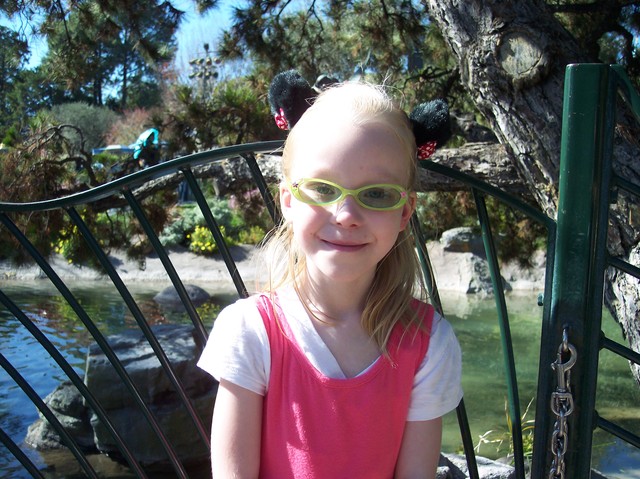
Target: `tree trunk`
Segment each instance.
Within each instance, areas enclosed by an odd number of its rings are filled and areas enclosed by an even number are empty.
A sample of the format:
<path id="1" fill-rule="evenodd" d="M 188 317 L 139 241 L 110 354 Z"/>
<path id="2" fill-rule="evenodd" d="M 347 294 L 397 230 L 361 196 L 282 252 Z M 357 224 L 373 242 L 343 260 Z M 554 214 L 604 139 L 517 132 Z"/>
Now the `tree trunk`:
<path id="1" fill-rule="evenodd" d="M 566 64 L 596 60 L 584 57 L 575 41 L 540 0 L 517 0 L 510 2 L 499 0 L 427 0 L 429 11 L 457 59 L 462 81 L 480 111 L 486 117 L 541 210 L 555 218 L 557 210 L 564 77 Z M 640 285 L 638 280 L 611 267 L 607 273 L 605 303 L 620 325 L 633 350 L 640 351 Z M 640 225 L 630 219 L 639 209 L 620 197 L 610 213 L 609 252 L 638 266 L 640 258 Z M 640 184 L 640 162 L 631 153 L 631 145 L 618 135 L 616 140 L 614 169 L 632 183 Z M 637 381 L 640 385 L 640 368 L 632 368 Z"/>

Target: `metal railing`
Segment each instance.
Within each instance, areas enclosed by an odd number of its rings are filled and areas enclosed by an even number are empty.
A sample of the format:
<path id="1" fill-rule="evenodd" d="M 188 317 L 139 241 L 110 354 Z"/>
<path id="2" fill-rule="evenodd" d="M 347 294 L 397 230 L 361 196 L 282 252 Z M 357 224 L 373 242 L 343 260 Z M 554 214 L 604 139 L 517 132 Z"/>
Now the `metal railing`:
<path id="1" fill-rule="evenodd" d="M 630 106 L 636 121 L 640 121 L 640 98 L 619 66 L 596 64 L 580 64 L 567 67 L 564 95 L 563 128 L 555 259 L 553 273 L 553 283 L 545 302 L 549 312 L 544 318 L 542 332 L 532 477 L 564 477 L 574 479 L 590 477 L 593 430 L 598 426 L 636 447 L 640 447 L 640 437 L 598 416 L 596 409 L 596 390 L 600 349 L 605 348 L 637 364 L 640 358 L 638 353 L 605 337 L 602 331 L 602 314 L 606 268 L 613 267 L 640 279 L 640 269 L 626 261 L 608 254 L 607 239 L 611 204 L 615 202 L 615 190 L 623 190 L 640 199 L 640 188 L 614 172 L 613 148 L 619 96 Z M 550 404 L 554 410 L 549 415 Z"/>
<path id="2" fill-rule="evenodd" d="M 596 425 L 638 446 L 640 442 L 636 436 L 594 414 L 595 383 L 598 349 L 604 347 L 636 362 L 639 354 L 600 335 L 600 317 L 604 267 L 613 266 L 638 277 L 638 268 L 607 255 L 604 241 L 610 186 L 615 186 L 637 195 L 639 187 L 611 174 L 611 139 L 614 125 L 611 95 L 621 88 L 628 101 L 637 108 L 640 101 L 615 67 L 581 66 L 568 68 L 564 128 L 569 138 L 563 143 L 559 217 L 557 223 L 526 203 L 467 175 L 432 162 L 421 162 L 421 167 L 463 182 L 473 193 L 493 287 L 507 381 L 508 411 L 511 426 L 516 478 L 525 479 L 527 471 L 523 442 L 519 393 L 509 319 L 492 227 L 484 198 L 494 197 L 543 225 L 547 231 L 547 257 L 535 433 L 531 477 L 548 477 L 557 444 L 557 419 L 549 406 L 552 398 L 558 398 L 557 372 L 550 367 L 557 360 L 564 333 L 577 351 L 578 360 L 574 366 L 571 383 L 576 412 L 568 418 L 569 450 L 563 457 L 567 479 L 588 478 L 592 427 Z M 197 167 L 234 158 L 245 162 L 275 223 L 279 220 L 269 188 L 261 173 L 256 154 L 274 152 L 282 143 L 276 141 L 233 146 L 178 158 L 132 174 L 96 188 L 64 198 L 24 204 L 0 203 L 0 235 L 10 235 L 15 238 L 61 294 L 108 359 L 158 438 L 177 477 L 189 477 L 189 472 L 149 406 L 104 336 L 41 251 L 32 243 L 14 223 L 13 216 L 56 209 L 63 211 L 84 239 L 93 255 L 115 287 L 162 365 L 204 445 L 209 446 L 209 425 L 203 422 L 139 307 L 77 207 L 112 197 L 124 198 L 127 207 L 135 216 L 183 303 L 200 343 L 204 344 L 208 333 L 191 300 L 180 277 L 154 229 L 143 204 L 136 196 L 136 189 L 148 182 L 179 173 L 188 184 L 211 232 L 239 297 L 248 294 L 222 232 L 209 206 L 196 174 Z M 64 357 L 11 298 L 0 289 L 0 302 L 14 317 L 49 353 L 113 437 L 114 442 L 133 473 L 139 477 L 147 477 L 147 472 L 94 396 Z M 96 472 L 72 438 L 18 370 L 0 352 L 0 364 L 52 425 L 89 477 L 97 477 Z M 465 405 L 463 401 L 456 411 L 471 478 L 479 478 Z M 17 443 L 5 431 L 0 420 L 0 441 L 34 478 L 43 476 Z M 430 280 L 430 262 L 421 225 L 415 217 L 412 223 L 424 275 Z M 574 130 L 575 116 L 572 108 L 577 108 L 592 119 Z M 432 297 L 436 307 L 441 310 L 437 290 L 432 290 Z M 575 236 L 585 237 L 585 244 L 575 244 Z M 587 136 L 595 143 L 584 151 Z M 595 202 L 590 196 L 595 189 L 599 192 Z M 590 81 L 585 81 L 583 68 L 587 70 Z M 572 167 L 577 157 L 581 168 Z M 585 288 L 576 291 L 578 283 Z"/>

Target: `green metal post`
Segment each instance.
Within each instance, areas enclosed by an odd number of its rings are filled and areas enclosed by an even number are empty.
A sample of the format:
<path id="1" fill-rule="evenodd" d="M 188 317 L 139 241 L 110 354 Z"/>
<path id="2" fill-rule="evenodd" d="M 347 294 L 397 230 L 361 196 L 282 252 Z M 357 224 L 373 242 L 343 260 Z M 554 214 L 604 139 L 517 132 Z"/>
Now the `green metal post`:
<path id="1" fill-rule="evenodd" d="M 511 438 L 513 446 L 515 477 L 521 479 L 525 478 L 524 450 L 522 434 L 522 425 L 514 354 L 506 302 L 504 294 L 504 287 L 499 267 L 496 248 L 489 222 L 489 218 L 484 197 L 478 190 L 474 189 L 472 191 L 474 197 L 489 269 L 491 277 L 496 307 L 496 311 L 501 334 L 501 340 L 506 376 L 509 417 L 511 424 Z"/>
<path id="2" fill-rule="evenodd" d="M 562 447 L 566 452 L 561 458 L 556 455 L 556 461 L 561 461 L 566 479 L 582 479 L 590 477 L 591 452 L 597 376 L 606 245 L 613 124 L 613 86 L 607 65 L 586 64 L 567 67 L 564 97 L 563 128 L 556 244 L 549 322 L 543 330 L 541 349 L 540 381 L 536 419 L 536 441 L 534 453 L 537 457 L 544 454 L 546 461 L 534 461 L 532 477 L 561 477 L 549 475 L 553 458 L 552 446 L 557 446 L 558 418 L 549 408 L 555 394 L 569 392 L 574 406 L 567 416 L 568 429 Z M 561 375 L 551 369 L 551 363 L 569 361 L 571 356 L 577 360 L 571 369 L 567 387 L 563 388 Z M 564 334 L 576 352 L 568 352 L 562 348 Z M 545 463 L 544 469 L 537 469 Z"/>

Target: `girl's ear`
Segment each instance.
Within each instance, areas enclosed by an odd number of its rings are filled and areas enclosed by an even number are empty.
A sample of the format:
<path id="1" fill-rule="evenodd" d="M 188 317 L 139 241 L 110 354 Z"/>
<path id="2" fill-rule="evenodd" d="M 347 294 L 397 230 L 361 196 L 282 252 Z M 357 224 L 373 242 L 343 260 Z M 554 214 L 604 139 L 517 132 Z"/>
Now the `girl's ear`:
<path id="1" fill-rule="evenodd" d="M 289 188 L 285 182 L 281 182 L 279 186 L 279 197 L 281 212 L 285 220 L 290 221 L 291 211 L 291 206 L 292 194 Z"/>
<path id="2" fill-rule="evenodd" d="M 416 208 L 417 202 L 417 196 L 415 192 L 409 193 L 409 197 L 406 202 L 402 209 L 401 225 L 401 230 L 403 230 L 407 227 Z"/>

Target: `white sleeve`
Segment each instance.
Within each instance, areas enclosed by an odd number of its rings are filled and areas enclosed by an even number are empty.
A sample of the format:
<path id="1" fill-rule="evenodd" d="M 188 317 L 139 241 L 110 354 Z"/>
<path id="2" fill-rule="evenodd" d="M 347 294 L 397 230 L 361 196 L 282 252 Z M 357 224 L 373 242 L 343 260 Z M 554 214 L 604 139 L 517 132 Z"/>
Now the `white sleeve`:
<path id="1" fill-rule="evenodd" d="M 252 299 L 241 299 L 223 309 L 215 320 L 212 331 L 197 365 L 218 380 L 224 379 L 263 396 L 266 392 L 270 369 L 270 349 L 268 337 L 260 313 Z"/>
<path id="2" fill-rule="evenodd" d="M 435 313 L 428 350 L 415 377 L 407 421 L 423 421 L 437 418 L 456 408 L 462 398 L 461 375 L 461 351 L 456 337 L 450 324 L 437 313 Z"/>

